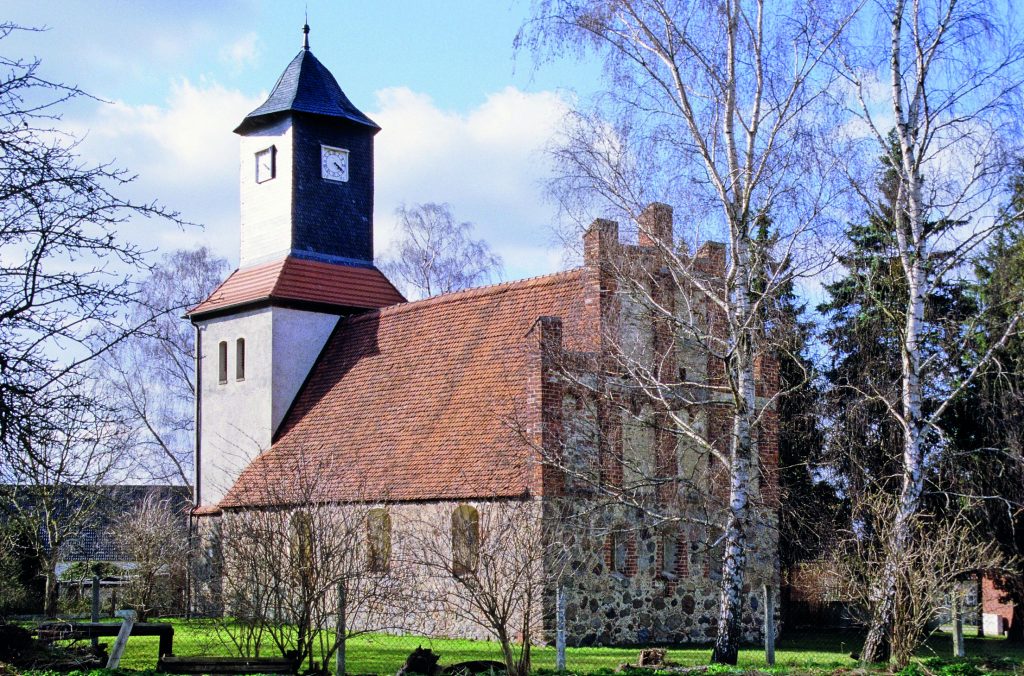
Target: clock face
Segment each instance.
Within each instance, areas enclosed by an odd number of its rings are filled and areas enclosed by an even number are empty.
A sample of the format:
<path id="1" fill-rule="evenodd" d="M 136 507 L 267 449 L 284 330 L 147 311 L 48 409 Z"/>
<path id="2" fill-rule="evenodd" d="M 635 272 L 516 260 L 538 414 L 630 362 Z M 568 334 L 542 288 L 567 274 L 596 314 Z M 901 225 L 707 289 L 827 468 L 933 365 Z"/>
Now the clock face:
<path id="1" fill-rule="evenodd" d="M 261 183 L 269 180 L 275 177 L 275 147 L 272 146 L 256 153 L 256 182 Z"/>
<path id="2" fill-rule="evenodd" d="M 322 178 L 329 180 L 343 182 L 347 182 L 349 174 L 349 150 L 322 145 L 321 147 L 322 153 L 321 159 L 322 163 Z"/>

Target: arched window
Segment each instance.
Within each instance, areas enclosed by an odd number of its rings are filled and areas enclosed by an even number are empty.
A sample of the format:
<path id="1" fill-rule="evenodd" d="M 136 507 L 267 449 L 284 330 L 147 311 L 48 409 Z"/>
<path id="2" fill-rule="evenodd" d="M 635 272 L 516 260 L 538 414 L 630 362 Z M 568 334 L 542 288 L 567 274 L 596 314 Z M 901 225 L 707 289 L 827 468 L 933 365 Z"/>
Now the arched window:
<path id="1" fill-rule="evenodd" d="M 367 566 L 370 571 L 379 572 L 386 572 L 389 568 L 391 548 L 391 519 L 386 509 L 371 509 L 367 515 Z"/>
<path id="2" fill-rule="evenodd" d="M 468 505 L 460 505 L 453 512 L 451 518 L 452 558 L 452 572 L 457 577 L 471 574 L 476 572 L 478 563 L 480 538 L 479 527 L 479 515 L 476 509 Z"/>
<path id="3" fill-rule="evenodd" d="M 313 527 L 311 517 L 305 512 L 295 512 L 291 519 L 290 557 L 293 568 L 300 574 L 306 574 L 311 571 L 314 559 L 313 534 Z"/>
<path id="4" fill-rule="evenodd" d="M 236 372 L 235 374 L 236 380 L 244 380 L 245 376 L 245 338 L 238 338 L 236 341 Z"/>
<path id="5" fill-rule="evenodd" d="M 228 369 L 227 365 L 228 347 L 226 341 L 221 341 L 218 346 L 218 381 L 222 384 L 227 382 L 228 375 L 227 377 Z"/>

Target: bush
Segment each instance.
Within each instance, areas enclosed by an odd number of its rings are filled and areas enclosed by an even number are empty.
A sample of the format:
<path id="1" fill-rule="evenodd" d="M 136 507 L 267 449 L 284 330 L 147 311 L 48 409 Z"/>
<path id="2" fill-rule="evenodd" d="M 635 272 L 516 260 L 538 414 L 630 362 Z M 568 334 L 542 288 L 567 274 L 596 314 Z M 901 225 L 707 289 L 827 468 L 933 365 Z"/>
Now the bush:
<path id="1" fill-rule="evenodd" d="M 21 562 L 11 550 L 0 550 L 0 615 L 20 607 L 26 602 L 28 593 L 21 581 Z"/>

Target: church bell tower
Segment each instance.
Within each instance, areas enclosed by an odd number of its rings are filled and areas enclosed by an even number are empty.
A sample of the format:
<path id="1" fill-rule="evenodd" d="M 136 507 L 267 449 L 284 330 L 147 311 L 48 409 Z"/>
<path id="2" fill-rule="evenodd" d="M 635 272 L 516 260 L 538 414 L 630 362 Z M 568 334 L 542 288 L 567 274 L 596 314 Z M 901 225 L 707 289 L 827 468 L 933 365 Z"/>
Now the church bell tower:
<path id="1" fill-rule="evenodd" d="M 287 254 L 307 259 L 354 265 L 371 265 L 373 260 L 373 207 L 374 185 L 373 141 L 380 128 L 349 101 L 333 76 L 310 51 L 306 25 L 303 46 L 279 78 L 267 100 L 244 118 L 234 131 L 241 136 L 241 267 L 252 265 Z"/>
<path id="2" fill-rule="evenodd" d="M 373 264 L 374 137 L 381 128 L 352 104 L 331 73 L 309 50 L 309 25 L 303 27 L 303 47 L 287 66 L 264 103 L 247 115 L 234 131 L 240 138 L 241 236 L 239 266 L 206 300 L 188 312 L 197 332 L 196 506 L 212 511 L 245 466 L 272 445 L 277 428 L 335 326 L 342 317 L 405 301 L 403 297 Z"/>

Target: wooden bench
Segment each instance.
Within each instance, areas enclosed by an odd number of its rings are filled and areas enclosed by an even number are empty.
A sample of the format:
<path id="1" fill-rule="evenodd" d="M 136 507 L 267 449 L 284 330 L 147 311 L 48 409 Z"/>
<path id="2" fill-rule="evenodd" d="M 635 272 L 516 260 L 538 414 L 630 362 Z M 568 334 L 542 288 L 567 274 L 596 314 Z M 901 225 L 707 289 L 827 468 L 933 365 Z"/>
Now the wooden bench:
<path id="1" fill-rule="evenodd" d="M 37 637 L 41 640 L 47 641 L 105 637 L 116 637 L 121 629 L 122 623 L 104 623 L 82 622 L 75 623 L 57 622 L 48 622 L 39 625 L 36 630 Z M 174 626 L 168 623 L 134 623 L 131 632 L 131 636 L 159 636 L 158 658 L 173 654 L 173 642 Z"/>
<path id="2" fill-rule="evenodd" d="M 168 673 L 177 674 L 297 674 L 298 666 L 294 661 L 287 658 L 250 658 L 228 657 L 181 657 L 168 655 L 163 657 L 158 661 L 157 670 Z"/>

